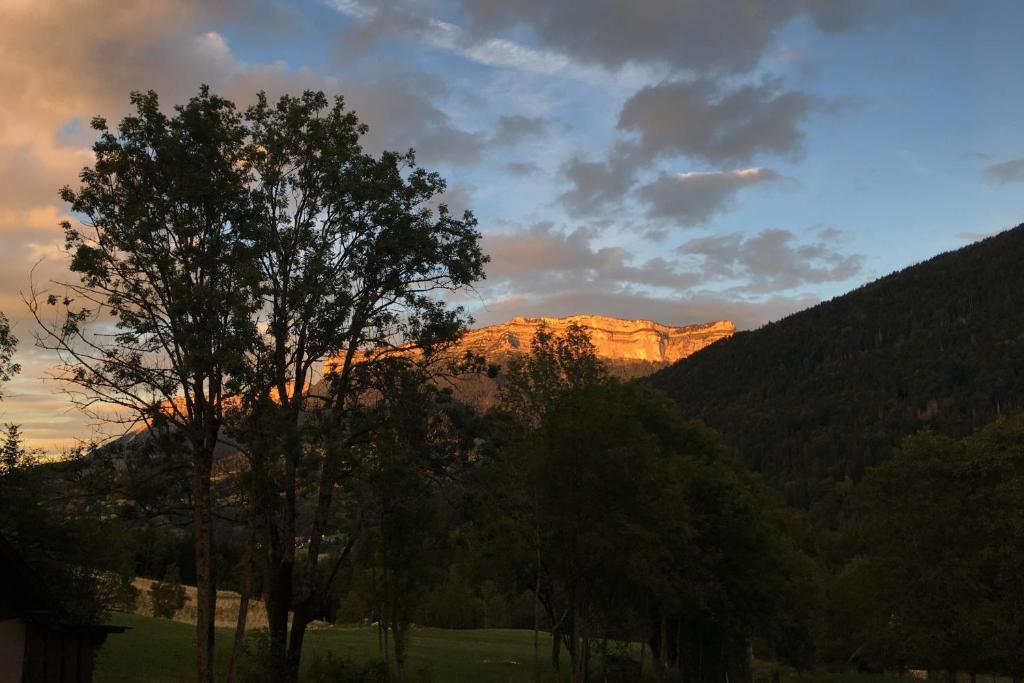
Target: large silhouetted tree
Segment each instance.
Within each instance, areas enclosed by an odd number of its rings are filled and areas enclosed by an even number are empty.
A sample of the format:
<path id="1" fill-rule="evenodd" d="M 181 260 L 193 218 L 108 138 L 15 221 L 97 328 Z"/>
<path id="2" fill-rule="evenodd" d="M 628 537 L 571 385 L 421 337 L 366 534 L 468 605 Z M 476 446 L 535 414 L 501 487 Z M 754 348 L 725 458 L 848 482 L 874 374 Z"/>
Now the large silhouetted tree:
<path id="1" fill-rule="evenodd" d="M 121 419 L 146 425 L 153 439 L 171 441 L 189 454 L 197 585 L 197 677 L 203 683 L 212 682 L 215 602 L 211 485 L 214 450 L 221 435 L 225 407 L 232 396 L 231 381 L 252 341 L 255 303 L 249 240 L 242 232 L 251 222 L 248 167 L 245 159 L 247 130 L 233 104 L 203 89 L 169 116 L 160 109 L 156 92 L 131 94 L 136 111 L 112 130 L 101 117 L 91 123 L 100 136 L 94 147 L 95 163 L 81 172 L 79 189 L 64 188 L 60 195 L 83 220 L 63 222 L 71 270 L 79 276 L 78 283 L 67 283 L 63 292 L 43 298 L 35 292 L 30 305 L 42 327 L 39 344 L 60 352 L 63 363 L 58 376 L 69 384 L 82 406 L 118 406 Z"/>
<path id="2" fill-rule="evenodd" d="M 205 88 L 170 117 L 161 112 L 155 93 L 132 95 L 138 114 L 125 118 L 114 132 L 99 118 L 95 165 L 82 171 L 80 189 L 61 192 L 83 223 L 64 223 L 72 269 L 81 279 L 45 299 L 58 313 L 48 321 L 41 296 L 34 297 L 31 308 L 45 327 L 39 343 L 62 352 L 65 363 L 61 377 L 78 390 L 83 405 L 110 404 L 126 409 L 128 420 L 145 423 L 153 442 L 187 450 L 192 459 L 192 499 L 198 591 L 199 679 L 212 677 L 214 588 L 210 477 L 215 446 L 228 439 L 248 458 L 255 527 L 260 542 L 274 676 L 296 679 L 306 625 L 322 610 L 319 579 L 337 486 L 354 447 L 371 429 L 360 417 L 360 397 L 372 388 L 373 364 L 395 354 L 416 354 L 421 366 L 429 366 L 442 346 L 456 339 L 469 321 L 461 308 L 446 305 L 445 296 L 483 277 L 484 257 L 472 213 L 454 217 L 439 199 L 446 185 L 440 176 L 417 167 L 413 153 L 364 154 L 358 140 L 366 129 L 342 103 L 315 91 L 269 103 L 263 95 L 243 113 Z M 301 530 L 298 510 L 304 494 L 311 510 Z M 334 359 L 314 395 L 310 391 L 328 357 Z M 301 574 L 295 571 L 299 535 L 305 539 Z"/>
<path id="3" fill-rule="evenodd" d="M 469 320 L 461 308 L 445 305 L 445 295 L 468 286 L 483 276 L 484 257 L 472 213 L 454 217 L 438 199 L 446 189 L 443 178 L 416 165 L 413 153 L 364 154 L 358 141 L 366 129 L 338 98 L 331 102 L 320 92 L 308 92 L 299 97 L 282 97 L 273 105 L 263 96 L 244 114 L 249 131 L 246 158 L 251 174 L 254 262 L 259 282 L 258 333 L 245 360 L 243 401 L 238 412 L 237 439 L 249 456 L 258 526 L 264 546 L 265 597 L 269 618 L 271 667 L 276 675 L 293 681 L 297 676 L 306 626 L 324 611 L 321 574 L 333 571 L 321 566 L 335 511 L 338 486 L 372 429 L 362 398 L 369 391 L 378 391 L 376 366 L 396 355 L 416 360 L 420 372 L 438 364 L 438 350 L 458 338 Z M 303 490 L 312 509 L 301 527 L 298 514 Z M 301 563 L 295 558 L 298 537 L 306 539 Z M 313 392 L 312 384 L 329 358 L 323 380 Z"/>

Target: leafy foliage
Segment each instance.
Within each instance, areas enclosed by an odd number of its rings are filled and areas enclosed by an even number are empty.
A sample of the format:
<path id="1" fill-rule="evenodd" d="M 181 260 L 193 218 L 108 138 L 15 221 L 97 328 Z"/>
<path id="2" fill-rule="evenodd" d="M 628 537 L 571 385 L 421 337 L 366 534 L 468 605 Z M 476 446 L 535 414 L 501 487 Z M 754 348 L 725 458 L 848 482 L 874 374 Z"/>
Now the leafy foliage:
<path id="1" fill-rule="evenodd" d="M 171 565 L 167 570 L 162 580 L 153 582 L 149 591 L 152 606 L 153 616 L 164 618 L 172 618 L 176 612 L 184 607 L 189 601 L 184 587 L 181 581 L 180 571 L 176 565 Z"/>
<path id="2" fill-rule="evenodd" d="M 59 618 L 75 622 L 94 622 L 101 619 L 108 607 L 129 604 L 135 598 L 129 581 L 132 577 L 131 540 L 126 532 L 110 521 L 107 503 L 80 496 L 76 483 L 78 477 L 76 460 L 50 463 L 41 461 L 41 454 L 25 446 L 18 426 L 9 425 L 0 439 L 0 534 L 14 546 L 48 589 L 53 608 Z"/>
<path id="3" fill-rule="evenodd" d="M 17 344 L 17 338 L 13 336 L 8 319 L 1 311 L 0 313 L 0 388 L 5 383 L 11 380 L 20 370 L 20 366 L 12 360 Z M 0 391 L 0 399 L 4 395 Z"/>
<path id="4" fill-rule="evenodd" d="M 712 679 L 745 671 L 750 638 L 760 632 L 770 637 L 775 656 L 806 664 L 810 635 L 797 596 L 801 568 L 774 512 L 778 503 L 758 481 L 738 467 L 712 431 L 682 420 L 670 399 L 644 385 L 621 383 L 597 359 L 584 330 L 571 327 L 563 338 L 539 332 L 528 355 L 510 364 L 500 412 L 494 415 L 490 449 L 483 455 L 480 509 L 503 560 L 532 579 L 548 624 L 565 644 L 573 662 L 573 680 L 583 680 L 588 644 L 595 638 L 639 639 L 651 642 L 662 668 L 695 670 L 705 651 L 720 655 L 698 675 Z"/>
<path id="5" fill-rule="evenodd" d="M 939 669 L 949 671 L 992 671 L 1016 677 L 1024 674 L 1020 620 L 1024 610 L 1024 597 L 1019 580 L 1024 554 L 1022 539 L 1024 513 L 1024 413 L 997 421 L 972 436 L 959 440 L 927 432 L 907 438 L 889 461 L 869 471 L 859 495 L 863 511 L 859 521 L 857 555 L 838 577 L 830 604 L 831 656 L 851 656 L 875 667 L 890 666 Z"/>

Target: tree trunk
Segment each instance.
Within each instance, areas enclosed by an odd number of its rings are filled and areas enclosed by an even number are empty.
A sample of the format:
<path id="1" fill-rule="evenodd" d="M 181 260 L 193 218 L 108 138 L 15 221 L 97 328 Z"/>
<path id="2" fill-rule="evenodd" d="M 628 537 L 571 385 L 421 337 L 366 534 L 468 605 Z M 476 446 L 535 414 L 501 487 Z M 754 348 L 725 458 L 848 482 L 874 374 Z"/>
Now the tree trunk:
<path id="1" fill-rule="evenodd" d="M 561 633 L 559 627 L 555 626 L 552 630 L 552 650 L 551 659 L 552 671 L 557 675 L 560 671 L 560 659 L 562 639 Z"/>
<path id="2" fill-rule="evenodd" d="M 534 622 L 533 626 L 534 630 L 534 667 L 535 677 L 539 680 L 541 673 L 539 647 L 540 597 L 539 599 L 540 582 L 539 549 L 537 555 L 538 561 L 536 571 L 536 575 L 534 591 Z"/>
<path id="3" fill-rule="evenodd" d="M 211 481 L 212 467 L 212 449 L 195 454 L 191 485 L 193 501 L 193 530 L 194 534 L 197 590 L 197 619 L 196 623 L 197 663 L 197 683 L 214 683 L 214 651 L 216 594 L 213 546 Z"/>
<path id="4" fill-rule="evenodd" d="M 663 671 L 668 671 L 670 668 L 670 660 L 668 642 L 668 621 L 667 616 L 664 612 L 661 617 L 660 628 L 660 644 L 659 661 Z"/>
<path id="5" fill-rule="evenodd" d="M 301 607 L 293 613 L 291 633 L 288 645 L 287 662 L 289 681 L 294 683 L 298 681 L 302 649 L 304 642 L 304 637 L 308 625 L 311 620 L 306 607 Z"/>
<path id="6" fill-rule="evenodd" d="M 585 664 L 586 658 L 579 626 L 580 621 L 578 612 L 574 609 L 572 617 L 570 647 L 571 671 L 571 683 L 585 683 Z"/>
<path id="7" fill-rule="evenodd" d="M 403 668 L 405 657 L 405 644 L 404 640 L 406 636 L 405 625 L 395 619 L 392 623 L 393 645 L 396 670 L 398 683 L 402 683 L 404 674 Z"/>
<path id="8" fill-rule="evenodd" d="M 249 521 L 249 528 L 248 543 L 245 547 L 240 565 L 241 571 L 239 608 L 227 679 L 227 683 L 236 683 L 238 666 L 244 647 L 244 643 L 247 621 L 247 615 L 252 587 L 252 577 L 253 549 L 256 544 L 256 519 L 252 516 Z"/>
<path id="9" fill-rule="evenodd" d="M 383 637 L 383 650 L 386 678 L 389 682 L 391 679 L 390 649 L 388 631 L 388 620 L 383 617 L 385 611 L 381 610 L 380 628 L 382 629 Z"/>
<path id="10" fill-rule="evenodd" d="M 269 642 L 269 660 L 271 680 L 284 682 L 288 680 L 287 661 L 288 621 L 291 596 L 291 586 L 292 576 L 291 565 L 272 551 L 267 573 L 265 592 L 265 604 L 267 613 Z"/>

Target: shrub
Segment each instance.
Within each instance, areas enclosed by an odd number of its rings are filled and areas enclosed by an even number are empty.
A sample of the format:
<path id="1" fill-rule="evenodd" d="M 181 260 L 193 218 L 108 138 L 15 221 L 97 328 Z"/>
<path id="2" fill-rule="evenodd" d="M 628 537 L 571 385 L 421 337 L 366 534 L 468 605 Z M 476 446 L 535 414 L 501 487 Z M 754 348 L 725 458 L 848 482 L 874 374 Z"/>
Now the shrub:
<path id="1" fill-rule="evenodd" d="M 164 618 L 172 618 L 175 613 L 186 605 L 188 601 L 185 589 L 181 582 L 180 572 L 177 566 L 172 564 L 167 568 L 163 580 L 155 582 L 151 585 L 149 592 L 154 616 Z"/>
<path id="2" fill-rule="evenodd" d="M 343 624 L 351 624 L 360 623 L 369 616 L 370 612 L 369 608 L 364 600 L 354 591 L 350 591 L 341 599 L 338 609 L 337 621 Z"/>

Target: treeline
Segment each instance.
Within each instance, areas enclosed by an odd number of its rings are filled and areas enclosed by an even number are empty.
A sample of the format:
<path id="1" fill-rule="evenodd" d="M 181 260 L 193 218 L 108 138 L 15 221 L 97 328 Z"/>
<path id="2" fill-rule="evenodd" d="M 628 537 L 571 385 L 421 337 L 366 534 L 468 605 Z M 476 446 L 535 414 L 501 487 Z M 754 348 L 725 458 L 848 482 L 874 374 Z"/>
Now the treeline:
<path id="1" fill-rule="evenodd" d="M 898 670 L 910 667 L 945 673 L 952 682 L 958 673 L 998 673 L 1019 682 L 1024 672 L 1024 554 L 1024 413 L 997 421 L 961 441 L 927 431 L 905 439 L 889 461 L 869 471 L 858 498 L 859 510 L 847 533 L 851 558 L 836 574 L 829 598 L 830 650 L 821 654 L 828 659 L 846 655 L 868 668 Z"/>
<path id="2" fill-rule="evenodd" d="M 959 438 L 1024 404 L 1024 268 L 1024 225 L 960 249 L 941 255 L 759 329 L 734 335 L 654 375 L 650 381 L 678 401 L 687 415 L 700 418 L 725 434 L 755 470 L 783 489 L 789 501 L 833 522 L 841 515 L 848 488 L 843 482 L 859 480 L 867 468 L 884 460 L 904 437 L 926 428 Z"/>
<path id="3" fill-rule="evenodd" d="M 591 680 L 594 675 L 639 676 L 643 659 L 638 642 L 662 673 L 712 680 L 749 675 L 751 652 L 802 667 L 813 663 L 808 560 L 790 540 L 787 514 L 776 495 L 742 467 L 713 431 L 684 420 L 670 399 L 649 387 L 616 379 L 597 356 L 583 328 L 572 327 L 563 338 L 540 331 L 530 353 L 508 363 L 497 406 L 480 414 L 457 402 L 407 356 L 376 365 L 377 388 L 363 396 L 360 414 L 366 437 L 348 451 L 345 474 L 335 492 L 340 501 L 326 527 L 324 561 L 305 609 L 313 620 L 377 625 L 384 668 L 401 677 L 414 626 L 530 628 L 552 633 L 552 650 L 535 653 L 537 670 L 557 677 L 566 659 L 570 681 Z M 153 439 L 141 436 L 116 448 L 102 448 L 49 469 L 12 456 L 0 472 L 0 490 L 6 494 L 3 518 L 21 523 L 2 530 L 21 545 L 33 542 L 36 528 L 65 530 L 44 540 L 60 566 L 78 568 L 75 577 L 49 576 L 54 585 L 88 601 L 65 602 L 78 618 L 96 618 L 96 607 L 129 608 L 133 573 L 165 578 L 184 562 L 186 582 L 196 575 L 188 556 L 194 539 L 187 525 L 187 491 Z M 244 596 L 265 595 L 273 578 L 259 555 L 270 550 L 253 516 L 269 512 L 254 506 L 250 465 L 236 453 L 224 457 L 241 465 L 218 483 L 215 531 L 219 587 L 239 589 Z M 262 647 L 243 652 L 237 670 L 257 679 L 275 671 L 268 638 Z M 316 501 L 305 484 L 299 488 L 297 538 L 304 539 Z M 119 563 L 83 556 L 101 534 L 115 539 Z M 31 499 L 54 486 L 66 493 L 57 499 L 90 499 L 87 509 Z M 311 444 L 325 436 L 312 414 L 302 436 Z M 17 434 L 10 432 L 7 450 L 17 452 Z M 316 477 L 310 467 L 299 481 Z M 96 531 L 77 536 L 84 525 Z"/>

